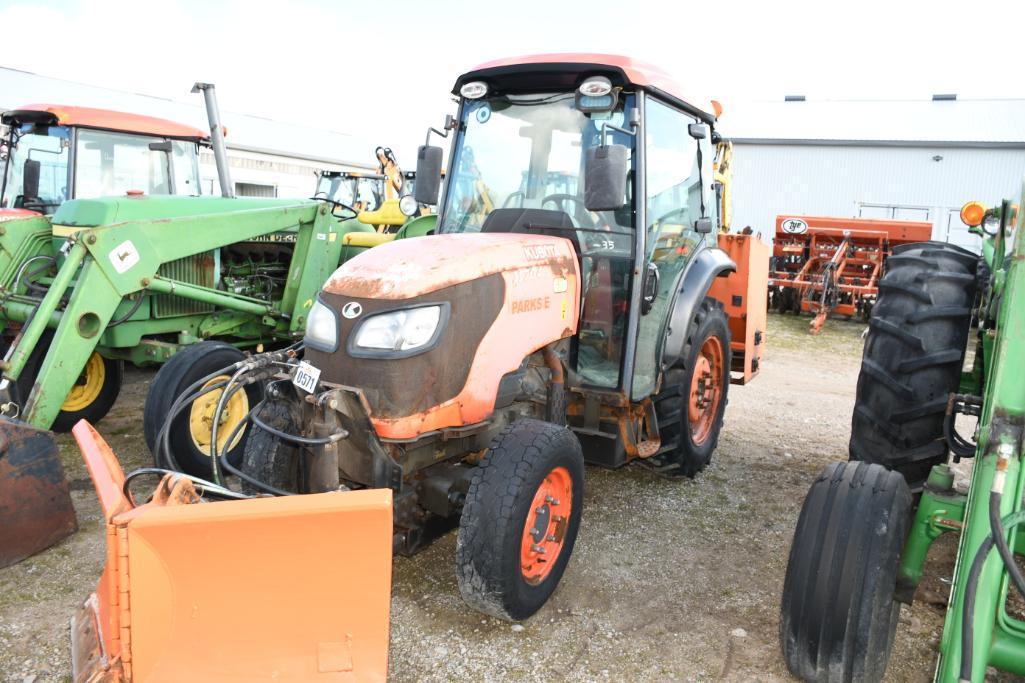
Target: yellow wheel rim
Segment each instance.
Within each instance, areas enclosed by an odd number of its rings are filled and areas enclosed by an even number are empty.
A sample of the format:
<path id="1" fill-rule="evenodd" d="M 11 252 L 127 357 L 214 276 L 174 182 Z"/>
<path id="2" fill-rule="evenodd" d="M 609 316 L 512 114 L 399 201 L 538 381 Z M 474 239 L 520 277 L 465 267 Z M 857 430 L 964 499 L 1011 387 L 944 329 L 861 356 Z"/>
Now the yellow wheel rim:
<path id="1" fill-rule="evenodd" d="M 212 437 L 214 414 L 224 389 L 218 389 L 205 394 L 193 402 L 189 415 L 190 434 L 195 447 L 204 455 L 209 456 Z M 249 403 L 247 393 L 243 389 L 236 392 L 227 402 L 221 414 L 217 429 L 217 451 L 222 453 L 229 437 L 236 427 L 249 414 Z M 221 375 L 210 380 L 203 385 L 204 389 L 210 386 L 230 379 L 229 375 Z M 237 446 L 245 431 L 243 427 L 231 443 L 230 448 Z"/>
<path id="2" fill-rule="evenodd" d="M 99 397 L 106 380 L 106 368 L 103 357 L 94 352 L 90 356 L 83 371 L 78 380 L 69 393 L 62 406 L 62 410 L 68 412 L 77 412 L 83 410 L 92 404 Z"/>

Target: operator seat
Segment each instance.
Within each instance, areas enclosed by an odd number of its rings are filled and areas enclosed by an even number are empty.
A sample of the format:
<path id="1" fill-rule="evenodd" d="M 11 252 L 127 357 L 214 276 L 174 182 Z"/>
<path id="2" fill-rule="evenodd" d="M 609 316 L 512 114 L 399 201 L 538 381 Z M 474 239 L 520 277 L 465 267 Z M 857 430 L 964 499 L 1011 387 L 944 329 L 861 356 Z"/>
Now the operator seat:
<path id="1" fill-rule="evenodd" d="M 545 235 L 564 238 L 570 240 L 579 259 L 581 253 L 577 230 L 570 216 L 565 211 L 528 208 L 501 208 L 490 211 L 481 228 L 481 233 L 500 232 Z"/>

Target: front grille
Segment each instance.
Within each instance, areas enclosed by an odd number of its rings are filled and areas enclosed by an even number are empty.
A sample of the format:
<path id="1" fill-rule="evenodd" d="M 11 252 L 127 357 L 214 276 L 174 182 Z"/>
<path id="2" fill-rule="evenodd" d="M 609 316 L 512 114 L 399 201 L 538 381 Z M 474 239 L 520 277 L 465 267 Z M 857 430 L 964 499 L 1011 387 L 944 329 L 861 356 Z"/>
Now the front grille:
<path id="1" fill-rule="evenodd" d="M 162 265 L 157 272 L 160 276 L 180 282 L 212 288 L 217 284 L 215 279 L 216 265 L 215 252 L 212 251 L 179 259 Z M 155 296 L 153 304 L 153 316 L 158 319 L 213 311 L 215 306 L 174 295 L 163 294 Z"/>

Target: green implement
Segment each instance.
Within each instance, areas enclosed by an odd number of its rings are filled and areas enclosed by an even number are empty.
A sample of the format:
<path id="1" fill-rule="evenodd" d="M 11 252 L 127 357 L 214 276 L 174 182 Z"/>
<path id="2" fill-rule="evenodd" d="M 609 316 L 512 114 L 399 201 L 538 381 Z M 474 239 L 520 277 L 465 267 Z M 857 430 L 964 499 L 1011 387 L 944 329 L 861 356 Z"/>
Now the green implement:
<path id="1" fill-rule="evenodd" d="M 1025 235 L 1018 207 L 1006 201 L 992 210 L 972 201 L 962 209 L 962 218 L 983 241 L 981 258 L 940 242 L 915 245 L 895 254 L 870 321 L 856 403 L 850 463 L 832 464 L 814 484 L 803 507 L 791 549 L 782 603 L 781 644 L 790 672 L 807 681 L 873 681 L 882 679 L 891 648 L 901 603 L 912 603 L 932 542 L 947 532 L 961 534 L 935 678 L 939 683 L 984 682 L 988 667 L 1025 677 L 1025 579 L 1022 575 L 1025 474 L 1022 462 L 1025 433 L 1025 383 L 1021 360 L 1025 355 Z M 973 458 L 968 490 L 954 486 L 953 462 Z M 973 441 L 957 431 L 958 414 L 977 419 Z M 977 320 L 972 368 L 964 370 L 969 325 Z M 843 514 L 843 500 L 859 499 L 855 514 Z M 921 491 L 916 507 L 909 491 Z"/>

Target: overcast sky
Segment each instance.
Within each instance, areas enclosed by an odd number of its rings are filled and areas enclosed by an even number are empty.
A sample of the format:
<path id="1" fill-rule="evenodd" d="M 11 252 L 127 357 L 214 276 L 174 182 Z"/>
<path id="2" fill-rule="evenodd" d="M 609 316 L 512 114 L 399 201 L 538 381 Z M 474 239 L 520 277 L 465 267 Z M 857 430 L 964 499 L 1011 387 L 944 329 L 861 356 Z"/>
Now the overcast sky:
<path id="1" fill-rule="evenodd" d="M 717 97 L 729 109 L 751 99 L 778 99 L 789 93 L 815 98 L 926 98 L 935 93 L 956 93 L 962 97 L 1023 97 L 1025 92 L 1018 41 L 1025 17 L 1025 3 L 1018 1 L 931 2 L 877 1 L 674 2 L 583 0 L 422 0 L 250 1 L 178 0 L 34 0 L 30 3 L 0 0 L 1 65 L 94 85 L 187 101 L 191 84 L 198 79 L 217 83 L 221 108 L 358 134 L 373 143 L 393 146 L 408 167 L 428 125 L 437 124 L 452 107 L 448 93 L 458 73 L 494 57 L 539 52 L 589 51 L 622 53 L 662 66 L 695 95 Z"/>

